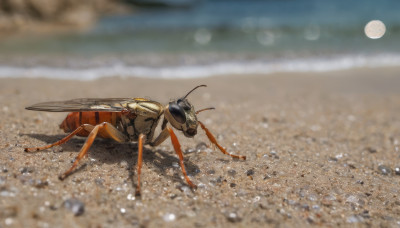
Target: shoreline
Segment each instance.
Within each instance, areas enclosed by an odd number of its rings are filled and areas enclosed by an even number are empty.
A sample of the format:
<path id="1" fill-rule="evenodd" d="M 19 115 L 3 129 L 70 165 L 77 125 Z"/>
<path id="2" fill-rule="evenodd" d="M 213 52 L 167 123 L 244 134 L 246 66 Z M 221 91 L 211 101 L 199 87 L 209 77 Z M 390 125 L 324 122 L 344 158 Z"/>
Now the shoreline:
<path id="1" fill-rule="evenodd" d="M 0 149 L 0 224 L 18 227 L 53 226 L 69 227 L 78 226 L 124 227 L 134 225 L 150 227 L 180 227 L 241 226 L 262 227 L 266 225 L 307 227 L 311 225 L 328 226 L 364 225 L 375 226 L 395 226 L 399 223 L 398 192 L 400 177 L 395 170 L 399 166 L 400 118 L 399 67 L 390 68 L 358 69 L 331 72 L 295 73 L 276 73 L 268 75 L 224 76 L 189 79 L 102 78 L 90 81 L 16 78 L 0 78 Z M 196 109 L 214 106 L 217 110 L 201 113 L 198 117 L 216 137 L 220 144 L 227 148 L 228 152 L 247 156 L 247 161 L 235 161 L 211 147 L 205 147 L 209 142 L 200 128 L 194 139 L 185 138 L 179 131 L 175 130 L 184 151 L 185 165 L 190 178 L 199 188 L 194 192 L 190 191 L 182 177 L 173 148 L 169 139 L 157 148 L 145 147 L 142 174 L 142 196 L 140 200 L 134 197 L 136 178 L 135 172 L 137 153 L 135 144 L 119 144 L 104 140 L 96 140 L 80 169 L 64 181 L 59 181 L 57 176 L 68 168 L 84 142 L 83 138 L 75 138 L 59 147 L 30 154 L 23 152 L 23 148 L 51 143 L 66 135 L 57 126 L 67 114 L 28 111 L 23 108 L 39 102 L 88 97 L 146 97 L 166 104 L 173 98 L 179 97 L 198 84 L 207 84 L 208 88 L 201 88 L 188 97 Z M 84 212 L 77 216 L 65 204 L 76 198 L 84 208 Z"/>
<path id="2" fill-rule="evenodd" d="M 56 60 L 57 64 L 43 64 L 32 62 L 29 64 L 9 65 L 11 64 L 0 64 L 0 78 L 43 78 L 54 79 L 77 80 L 87 81 L 110 77 L 133 78 L 168 79 L 192 79 L 236 75 L 234 76 L 257 75 L 265 75 L 303 73 L 306 74 L 338 72 L 355 70 L 355 71 L 368 69 L 373 71 L 399 68 L 400 56 L 386 55 L 376 55 L 378 56 L 368 58 L 359 56 L 348 57 L 344 56 L 334 58 L 318 59 L 312 58 L 281 61 L 258 60 L 226 61 L 217 61 L 213 63 L 173 64 L 162 64 L 159 62 L 147 65 L 134 63 L 126 63 L 122 61 L 115 62 L 104 59 L 100 61 L 93 60 L 83 64 L 77 60 L 72 61 L 60 61 L 63 59 Z"/>

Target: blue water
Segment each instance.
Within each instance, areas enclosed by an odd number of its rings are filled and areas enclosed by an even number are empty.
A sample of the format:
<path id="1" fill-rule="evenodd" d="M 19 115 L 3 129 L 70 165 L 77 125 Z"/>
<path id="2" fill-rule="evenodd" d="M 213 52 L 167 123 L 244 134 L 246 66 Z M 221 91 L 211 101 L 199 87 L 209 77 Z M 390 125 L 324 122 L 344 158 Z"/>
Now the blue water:
<path id="1" fill-rule="evenodd" d="M 87 31 L 48 37 L 35 37 L 7 40 L 0 42 L 0 76 L 5 77 L 10 75 L 32 77 L 49 77 L 70 78 L 69 74 L 80 75 L 76 78 L 89 79 L 106 76 L 177 77 L 182 78 L 208 76 L 223 74 L 269 73 L 280 71 L 323 71 L 361 67 L 400 66 L 400 0 L 361 0 L 355 1 L 337 0 L 333 1 L 321 0 L 202 0 L 188 7 L 178 8 L 140 8 L 128 15 L 112 16 L 101 19 L 97 25 Z M 366 37 L 364 27 L 370 20 L 381 20 L 386 26 L 387 32 L 382 38 L 373 40 Z"/>

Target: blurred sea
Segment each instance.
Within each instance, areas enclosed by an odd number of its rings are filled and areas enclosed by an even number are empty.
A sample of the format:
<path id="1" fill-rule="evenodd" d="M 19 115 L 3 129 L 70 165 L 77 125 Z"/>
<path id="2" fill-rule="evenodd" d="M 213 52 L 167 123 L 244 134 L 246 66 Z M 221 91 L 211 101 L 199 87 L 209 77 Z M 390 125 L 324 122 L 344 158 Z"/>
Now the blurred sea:
<path id="1" fill-rule="evenodd" d="M 87 80 L 109 76 L 167 78 L 185 78 L 235 74 L 266 74 L 276 72 L 294 72 L 327 71 L 367 67 L 400 66 L 400 1 L 396 0 L 337 0 L 333 1 L 323 0 L 198 0 L 189 6 L 173 8 L 140 8 L 131 14 L 104 18 L 94 27 L 88 31 L 45 37 L 41 36 L 9 39 L 2 39 L 0 43 L 0 77 L 42 77 Z M 381 39 L 369 39 L 364 33 L 364 27 L 370 20 L 380 20 L 386 24 L 386 33 Z"/>

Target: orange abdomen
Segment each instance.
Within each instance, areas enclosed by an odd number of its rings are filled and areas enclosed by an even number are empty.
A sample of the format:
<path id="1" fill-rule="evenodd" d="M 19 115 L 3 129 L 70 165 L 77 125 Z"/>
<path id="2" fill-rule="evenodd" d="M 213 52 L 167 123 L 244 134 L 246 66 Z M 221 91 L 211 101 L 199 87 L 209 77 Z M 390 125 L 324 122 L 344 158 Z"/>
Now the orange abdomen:
<path id="1" fill-rule="evenodd" d="M 64 132 L 68 133 L 73 131 L 79 127 L 83 124 L 89 124 L 94 126 L 101 123 L 106 122 L 110 123 L 114 126 L 116 126 L 117 121 L 120 119 L 121 113 L 115 112 L 72 112 L 67 115 L 67 116 L 64 121 L 60 124 L 60 128 L 64 130 Z M 84 131 L 82 131 L 77 134 L 79 136 L 88 136 L 90 132 Z"/>

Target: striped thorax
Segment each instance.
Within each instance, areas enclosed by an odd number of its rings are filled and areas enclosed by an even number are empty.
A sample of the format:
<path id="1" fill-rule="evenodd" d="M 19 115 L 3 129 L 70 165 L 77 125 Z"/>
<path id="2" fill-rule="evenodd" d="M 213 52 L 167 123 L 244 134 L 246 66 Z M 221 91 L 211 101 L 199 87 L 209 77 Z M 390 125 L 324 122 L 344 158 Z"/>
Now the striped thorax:
<path id="1" fill-rule="evenodd" d="M 121 115 L 121 120 L 117 127 L 128 136 L 130 141 L 137 141 L 139 134 L 144 134 L 148 140 L 152 139 L 157 125 L 161 116 L 163 113 L 163 107 L 160 103 L 153 101 L 141 98 L 135 98 L 131 101 L 121 104 L 129 113 Z"/>

